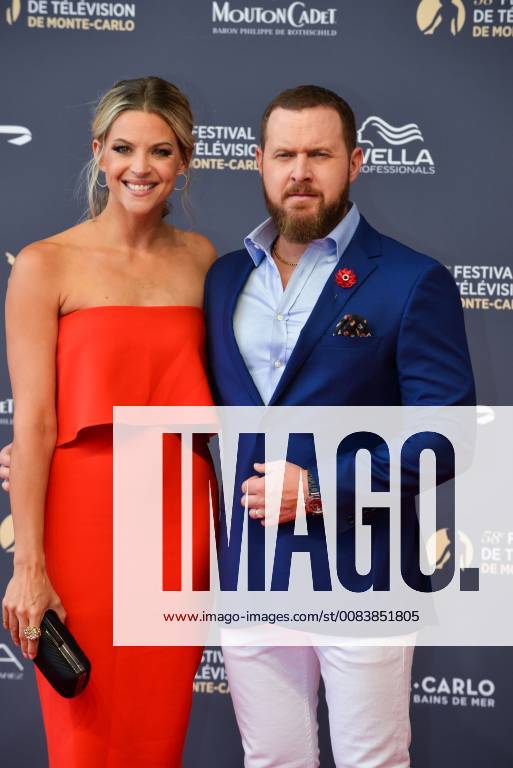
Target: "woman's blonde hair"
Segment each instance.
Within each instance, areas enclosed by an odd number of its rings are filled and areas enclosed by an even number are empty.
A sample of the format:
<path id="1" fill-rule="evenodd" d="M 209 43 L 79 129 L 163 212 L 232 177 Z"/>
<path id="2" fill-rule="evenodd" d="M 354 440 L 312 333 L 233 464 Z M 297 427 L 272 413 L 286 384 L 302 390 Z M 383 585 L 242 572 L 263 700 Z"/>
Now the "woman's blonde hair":
<path id="1" fill-rule="evenodd" d="M 113 123 L 121 113 L 127 110 L 134 110 L 157 114 L 169 125 L 175 134 L 183 160 L 188 165 L 191 159 L 194 145 L 193 126 L 193 116 L 188 99 L 175 85 L 159 77 L 151 76 L 147 77 L 119 81 L 101 97 L 96 107 L 92 123 L 92 136 L 100 142 L 101 149 L 98 155 L 91 158 L 83 170 L 83 178 L 86 188 L 88 203 L 88 218 L 94 218 L 100 214 L 107 204 L 109 190 L 98 185 L 100 169 L 99 164 L 104 150 L 106 137 Z M 170 210 L 165 206 L 163 212 L 164 217 Z"/>

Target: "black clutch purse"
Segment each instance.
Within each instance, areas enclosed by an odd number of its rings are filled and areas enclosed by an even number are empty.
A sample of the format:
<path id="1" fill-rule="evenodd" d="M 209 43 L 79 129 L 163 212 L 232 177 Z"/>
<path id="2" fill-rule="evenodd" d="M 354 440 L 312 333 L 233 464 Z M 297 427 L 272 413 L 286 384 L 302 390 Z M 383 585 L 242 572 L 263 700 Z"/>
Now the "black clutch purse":
<path id="1" fill-rule="evenodd" d="M 34 662 L 40 671 L 56 691 L 63 697 L 71 698 L 76 696 L 83 691 L 89 680 L 91 665 L 89 660 L 80 647 L 71 633 L 61 621 L 53 610 L 49 609 L 45 612 L 40 626 L 41 632 L 38 645 L 38 650 Z"/>

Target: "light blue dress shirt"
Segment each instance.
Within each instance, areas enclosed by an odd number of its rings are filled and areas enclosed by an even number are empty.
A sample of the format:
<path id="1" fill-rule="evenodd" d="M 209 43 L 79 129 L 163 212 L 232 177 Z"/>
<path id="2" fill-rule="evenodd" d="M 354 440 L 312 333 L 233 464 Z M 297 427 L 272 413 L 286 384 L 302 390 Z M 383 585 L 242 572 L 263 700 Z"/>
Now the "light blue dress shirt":
<path id="1" fill-rule="evenodd" d="M 307 247 L 284 290 L 279 272 L 270 253 L 277 231 L 271 219 L 266 220 L 245 238 L 244 244 L 255 265 L 239 296 L 234 315 L 234 334 L 243 359 L 265 404 L 269 403 L 300 334 L 330 274 L 352 238 L 361 218 L 354 202 L 349 212 L 325 238 L 312 241 Z"/>

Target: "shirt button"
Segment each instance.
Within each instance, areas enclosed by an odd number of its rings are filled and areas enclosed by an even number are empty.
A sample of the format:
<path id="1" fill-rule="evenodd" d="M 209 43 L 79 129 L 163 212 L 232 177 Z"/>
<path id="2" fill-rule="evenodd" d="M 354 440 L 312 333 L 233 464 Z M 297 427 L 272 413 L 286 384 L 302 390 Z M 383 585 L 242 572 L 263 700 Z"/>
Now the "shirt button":
<path id="1" fill-rule="evenodd" d="M 274 363 L 274 367 L 276 368 L 280 368 L 282 366 L 282 362 L 280 360 L 276 360 Z"/>
<path id="2" fill-rule="evenodd" d="M 285 318 L 284 317 L 282 314 L 278 314 L 277 317 L 278 320 L 281 321 Z"/>

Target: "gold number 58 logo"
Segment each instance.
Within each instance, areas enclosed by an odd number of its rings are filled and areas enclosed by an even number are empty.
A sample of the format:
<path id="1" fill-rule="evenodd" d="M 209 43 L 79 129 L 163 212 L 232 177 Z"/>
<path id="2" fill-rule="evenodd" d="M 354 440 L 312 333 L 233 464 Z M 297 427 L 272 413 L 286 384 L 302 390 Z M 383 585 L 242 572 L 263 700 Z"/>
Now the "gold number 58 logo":
<path id="1" fill-rule="evenodd" d="M 14 531 L 12 515 L 9 515 L 0 522 L 0 548 L 4 550 L 5 552 L 10 553 L 14 552 Z"/>
<path id="2" fill-rule="evenodd" d="M 418 6 L 417 13 L 417 24 L 419 28 L 424 35 L 432 35 L 438 32 L 449 32 L 453 37 L 460 32 L 465 22 L 466 14 L 465 7 L 462 0 L 421 0 Z M 482 0 L 482 4 L 487 4 L 487 0 Z"/>
<path id="3" fill-rule="evenodd" d="M 18 19 L 21 12 L 21 0 L 11 0 L 10 5 L 6 10 L 6 20 L 9 25 L 14 24 Z"/>

